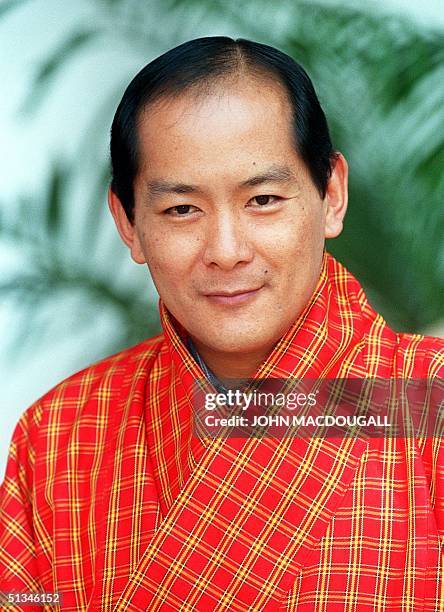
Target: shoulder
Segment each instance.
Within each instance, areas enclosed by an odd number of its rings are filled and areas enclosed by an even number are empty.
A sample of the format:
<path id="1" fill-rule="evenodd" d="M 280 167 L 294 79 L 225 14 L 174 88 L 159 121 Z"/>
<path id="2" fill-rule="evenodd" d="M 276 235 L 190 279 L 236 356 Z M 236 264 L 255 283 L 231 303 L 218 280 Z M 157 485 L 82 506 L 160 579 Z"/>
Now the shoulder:
<path id="1" fill-rule="evenodd" d="M 68 448 L 96 449 L 96 444 L 100 442 L 105 449 L 114 424 L 118 421 L 120 400 L 132 397 L 142 396 L 141 390 L 149 376 L 153 365 L 160 351 L 165 349 L 164 338 L 160 335 L 103 359 L 66 378 L 46 393 L 23 412 L 14 430 L 10 445 L 5 477 L 5 481 L 18 483 L 24 494 L 30 497 L 30 492 L 35 473 L 41 479 L 45 480 L 48 467 L 59 461 L 63 462 Z M 0 510 L 4 501 L 5 489 L 0 488 Z"/>
<path id="2" fill-rule="evenodd" d="M 40 400 L 43 404 L 62 394 L 81 392 L 83 395 L 87 389 L 95 389 L 101 386 L 112 386 L 114 381 L 119 382 L 122 376 L 132 375 L 141 365 L 146 371 L 157 356 L 163 344 L 163 335 L 159 335 L 103 359 L 85 368 L 63 380 L 43 396 Z"/>
<path id="3" fill-rule="evenodd" d="M 44 429 L 48 435 L 55 426 L 59 433 L 65 427 L 70 427 L 83 416 L 82 420 L 97 419 L 100 413 L 104 419 L 111 413 L 118 398 L 125 387 L 136 377 L 141 378 L 140 372 L 147 377 L 153 363 L 164 345 L 164 335 L 159 335 L 96 362 L 61 381 L 30 406 L 21 416 L 15 434 L 32 438 Z"/>
<path id="4" fill-rule="evenodd" d="M 440 378 L 444 377 L 444 339 L 416 334 L 398 333 L 398 355 L 402 370 L 404 376 L 424 378 Z"/>

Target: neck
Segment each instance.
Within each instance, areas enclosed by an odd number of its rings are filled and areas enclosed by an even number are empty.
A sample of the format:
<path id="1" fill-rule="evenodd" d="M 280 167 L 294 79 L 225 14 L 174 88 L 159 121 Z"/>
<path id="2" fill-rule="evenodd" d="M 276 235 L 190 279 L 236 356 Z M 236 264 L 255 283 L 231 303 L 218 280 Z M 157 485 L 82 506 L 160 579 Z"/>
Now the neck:
<path id="1" fill-rule="evenodd" d="M 208 367 L 215 375 L 219 380 L 234 378 L 252 378 L 261 363 L 265 360 L 269 353 L 269 350 L 264 350 L 248 353 L 227 353 L 216 351 L 202 344 L 194 338 L 192 338 L 194 344 L 198 352 Z"/>

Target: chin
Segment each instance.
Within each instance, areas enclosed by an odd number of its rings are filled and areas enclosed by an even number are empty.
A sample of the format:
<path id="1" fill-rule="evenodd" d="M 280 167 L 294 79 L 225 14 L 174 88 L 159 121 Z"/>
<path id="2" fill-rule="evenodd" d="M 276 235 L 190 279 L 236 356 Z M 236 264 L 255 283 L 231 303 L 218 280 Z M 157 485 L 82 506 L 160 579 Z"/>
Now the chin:
<path id="1" fill-rule="evenodd" d="M 232 334 L 228 333 L 222 336 L 202 338 L 200 341 L 213 351 L 223 353 L 246 354 L 260 352 L 265 353 L 270 350 L 278 339 L 274 340 L 268 340 L 264 335 L 258 336 L 257 333 L 253 335 L 250 333 L 243 334 L 239 332 Z"/>

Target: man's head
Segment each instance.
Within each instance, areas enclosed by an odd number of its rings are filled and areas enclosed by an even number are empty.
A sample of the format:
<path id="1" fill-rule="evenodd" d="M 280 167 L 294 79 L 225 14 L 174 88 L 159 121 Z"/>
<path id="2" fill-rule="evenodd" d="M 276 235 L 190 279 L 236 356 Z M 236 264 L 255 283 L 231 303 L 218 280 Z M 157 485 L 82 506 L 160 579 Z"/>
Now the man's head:
<path id="1" fill-rule="evenodd" d="M 310 79 L 302 67 L 289 56 L 275 48 L 243 39 L 235 40 L 225 37 L 208 37 L 189 41 L 167 52 L 145 66 L 135 77 L 127 88 L 115 114 L 111 135 L 112 189 L 119 198 L 131 222 L 134 214 L 134 181 L 140 169 L 140 144 L 138 136 L 138 124 L 143 110 L 163 97 L 173 98 L 191 90 L 203 94 L 210 92 L 217 85 L 237 77 L 241 79 L 248 75 L 275 81 L 285 90 L 291 110 L 291 120 L 290 127 L 295 148 L 304 162 L 321 196 L 324 197 L 334 155 L 326 120 Z"/>
<path id="2" fill-rule="evenodd" d="M 113 122 L 111 144 L 113 176 L 109 203 L 121 235 L 136 262 L 148 264 L 159 294 L 172 314 L 186 328 L 201 351 L 243 355 L 265 355 L 307 304 L 319 276 L 325 237 L 339 235 L 346 206 L 347 166 L 342 156 L 333 152 L 325 117 L 308 76 L 298 64 L 276 49 L 248 41 L 217 37 L 190 41 L 154 60 L 139 73 L 126 90 Z"/>

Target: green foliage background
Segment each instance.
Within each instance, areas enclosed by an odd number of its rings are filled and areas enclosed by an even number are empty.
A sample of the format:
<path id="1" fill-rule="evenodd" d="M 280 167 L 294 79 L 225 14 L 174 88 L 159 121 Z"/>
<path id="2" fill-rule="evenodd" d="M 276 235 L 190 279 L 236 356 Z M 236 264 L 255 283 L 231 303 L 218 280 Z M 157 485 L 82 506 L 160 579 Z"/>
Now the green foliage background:
<path id="1" fill-rule="evenodd" d="M 344 153 L 350 164 L 350 206 L 343 235 L 327 247 L 362 281 L 372 302 L 394 328 L 419 332 L 443 319 L 444 283 L 444 172 L 444 48 L 442 31 L 423 28 L 404 18 L 374 13 L 365 2 L 357 8 L 294 0 L 286 2 L 215 0 L 89 0 L 89 12 L 79 18 L 73 28 L 36 68 L 21 112 L 32 118 L 49 102 L 61 75 L 71 69 L 77 58 L 102 53 L 106 94 L 99 106 L 92 104 L 89 126 L 74 157 L 53 162 L 44 191 L 4 205 L 0 219 L 0 241 L 13 243 L 25 263 L 1 273 L 0 299 L 14 303 L 20 323 L 14 342 L 15 350 L 36 350 L 64 334 L 72 334 L 93 317 L 111 316 L 110 332 L 97 338 L 93 352 L 97 358 L 153 334 L 158 328 L 156 301 L 139 274 L 120 270 L 124 251 L 117 243 L 106 208 L 106 189 L 108 178 L 107 136 L 115 107 L 129 79 L 154 56 L 187 39 L 216 33 L 250 38 L 279 47 L 300 61 L 311 75 L 327 115 L 335 146 Z M 4 19 L 33 0 L 7 0 L 0 5 L 0 18 Z M 132 73 L 112 63 L 116 48 L 127 54 Z M 60 303 L 71 304 L 71 325 L 65 325 L 66 308 L 57 322 Z M 84 365 L 85 354 L 71 355 L 72 367 Z M 94 98 L 96 83 L 83 84 Z M 83 184 L 81 198 L 74 186 Z M 56 129 L 63 130 L 63 116 Z"/>

